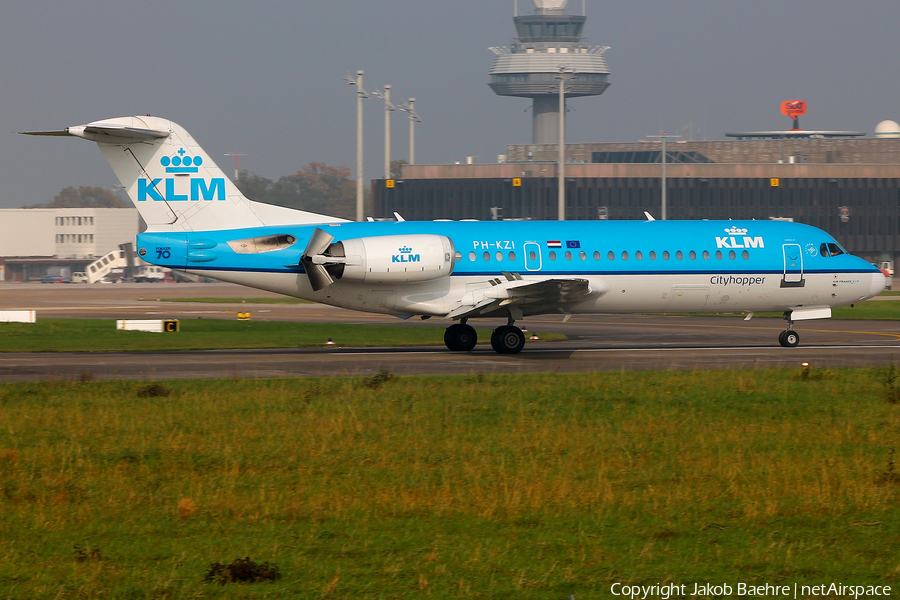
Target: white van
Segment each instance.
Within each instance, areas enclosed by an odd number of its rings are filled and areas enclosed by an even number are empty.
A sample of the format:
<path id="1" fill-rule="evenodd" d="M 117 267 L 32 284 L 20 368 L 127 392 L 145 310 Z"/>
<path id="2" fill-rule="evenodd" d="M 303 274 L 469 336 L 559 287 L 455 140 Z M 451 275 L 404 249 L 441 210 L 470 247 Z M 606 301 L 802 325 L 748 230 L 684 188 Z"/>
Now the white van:
<path id="1" fill-rule="evenodd" d="M 71 283 L 88 283 L 89 281 L 87 276 L 85 272 L 73 272 L 71 276 Z"/>

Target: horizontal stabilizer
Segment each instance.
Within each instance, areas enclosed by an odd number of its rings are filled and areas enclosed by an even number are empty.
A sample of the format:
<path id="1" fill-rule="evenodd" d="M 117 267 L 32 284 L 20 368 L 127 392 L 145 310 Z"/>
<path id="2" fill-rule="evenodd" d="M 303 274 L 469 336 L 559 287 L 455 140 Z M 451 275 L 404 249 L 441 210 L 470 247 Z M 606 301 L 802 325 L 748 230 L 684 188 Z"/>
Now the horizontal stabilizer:
<path id="1" fill-rule="evenodd" d="M 96 122 L 88 125 L 69 127 L 63 130 L 19 132 L 26 135 L 47 136 L 68 136 L 77 137 L 100 143 L 113 143 L 117 144 L 137 142 L 158 139 L 163 139 L 169 137 L 171 131 L 140 128 L 127 126 L 115 123 Z"/>

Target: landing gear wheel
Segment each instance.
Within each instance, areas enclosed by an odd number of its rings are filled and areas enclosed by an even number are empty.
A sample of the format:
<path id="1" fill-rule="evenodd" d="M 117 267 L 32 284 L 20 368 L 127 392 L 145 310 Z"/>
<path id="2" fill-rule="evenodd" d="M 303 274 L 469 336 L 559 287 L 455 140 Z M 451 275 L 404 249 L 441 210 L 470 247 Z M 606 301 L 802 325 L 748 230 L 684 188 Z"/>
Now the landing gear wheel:
<path id="1" fill-rule="evenodd" d="M 800 342 L 800 338 L 799 334 L 795 331 L 791 330 L 787 330 L 782 332 L 779 336 L 779 343 L 784 347 L 797 347 Z"/>
<path id="2" fill-rule="evenodd" d="M 522 331 L 517 327 L 509 325 L 499 327 L 493 331 L 491 338 L 491 345 L 496 352 L 503 354 L 514 354 L 518 353 L 524 348 L 525 342 L 525 337 Z"/>
<path id="3" fill-rule="evenodd" d="M 474 328 L 466 324 L 454 324 L 447 328 L 445 332 L 444 339 L 445 345 L 452 351 L 471 351 L 475 346 L 477 342 L 477 335 Z"/>

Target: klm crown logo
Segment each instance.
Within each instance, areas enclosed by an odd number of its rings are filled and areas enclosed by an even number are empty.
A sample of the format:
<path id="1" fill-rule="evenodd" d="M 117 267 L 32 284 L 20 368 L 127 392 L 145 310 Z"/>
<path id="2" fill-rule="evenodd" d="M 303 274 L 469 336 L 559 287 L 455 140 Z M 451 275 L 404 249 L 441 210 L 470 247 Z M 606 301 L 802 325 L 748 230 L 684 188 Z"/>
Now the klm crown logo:
<path id="1" fill-rule="evenodd" d="M 727 234 L 732 235 L 746 235 L 748 230 L 745 228 L 740 228 L 733 226 L 724 230 Z"/>
<path id="2" fill-rule="evenodd" d="M 420 254 L 412 254 L 412 247 L 404 246 L 398 249 L 399 254 L 392 255 L 392 263 L 402 263 L 421 262 Z"/>
<path id="3" fill-rule="evenodd" d="M 150 179 L 144 178 L 138 178 L 137 201 L 142 202 L 148 201 L 161 202 L 198 201 L 225 201 L 226 197 L 225 177 L 212 177 L 208 179 L 201 177 L 159 177 Z M 166 174 L 176 175 L 198 174 L 203 161 L 202 156 L 190 156 L 184 148 L 180 148 L 174 155 L 160 157 L 160 163 L 165 169 Z"/>
<path id="4" fill-rule="evenodd" d="M 185 173 L 198 173 L 198 167 L 202 164 L 203 160 L 201 156 L 186 156 L 186 150 L 180 148 L 173 157 L 165 156 L 160 159 L 160 164 L 165 167 L 166 173 L 184 174 Z"/>

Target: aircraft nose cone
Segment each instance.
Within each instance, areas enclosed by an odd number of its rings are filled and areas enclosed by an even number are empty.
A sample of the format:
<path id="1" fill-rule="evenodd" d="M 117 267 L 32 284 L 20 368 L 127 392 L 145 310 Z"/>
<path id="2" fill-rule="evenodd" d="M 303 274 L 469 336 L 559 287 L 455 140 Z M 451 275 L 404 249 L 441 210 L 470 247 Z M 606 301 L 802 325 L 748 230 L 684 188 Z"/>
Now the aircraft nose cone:
<path id="1" fill-rule="evenodd" d="M 867 298 L 873 297 L 879 294 L 885 289 L 886 283 L 886 279 L 883 273 L 879 271 L 879 272 L 871 274 L 871 284 L 869 293 Z"/>

